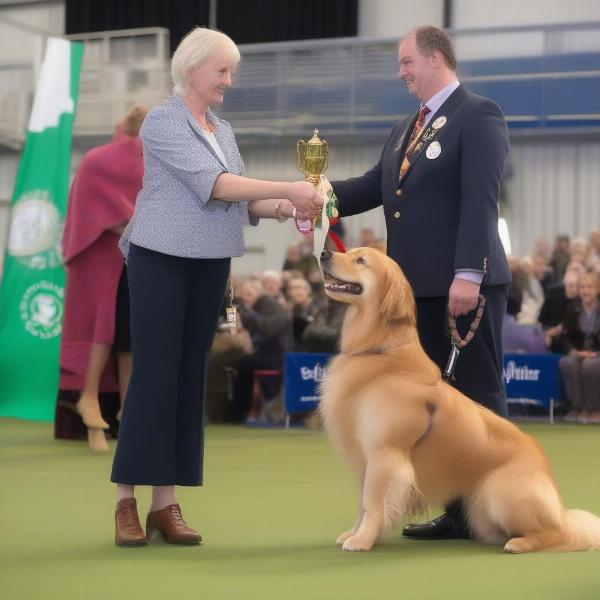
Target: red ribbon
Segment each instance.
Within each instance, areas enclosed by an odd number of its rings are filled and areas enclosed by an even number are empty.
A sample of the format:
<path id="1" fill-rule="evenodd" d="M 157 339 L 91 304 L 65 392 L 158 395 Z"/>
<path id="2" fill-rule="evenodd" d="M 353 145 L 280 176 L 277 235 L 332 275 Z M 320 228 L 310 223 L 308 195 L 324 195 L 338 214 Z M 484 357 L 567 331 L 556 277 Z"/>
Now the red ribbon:
<path id="1" fill-rule="evenodd" d="M 328 233 L 329 238 L 330 238 L 335 245 L 339 252 L 345 253 L 346 251 L 345 247 L 340 239 L 337 234 L 329 230 Z"/>

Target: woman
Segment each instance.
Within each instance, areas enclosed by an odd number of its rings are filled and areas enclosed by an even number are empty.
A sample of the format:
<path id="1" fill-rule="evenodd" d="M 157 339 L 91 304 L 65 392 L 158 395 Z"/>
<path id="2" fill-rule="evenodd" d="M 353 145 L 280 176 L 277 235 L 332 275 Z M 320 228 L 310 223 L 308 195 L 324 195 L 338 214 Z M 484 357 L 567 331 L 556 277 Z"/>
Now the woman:
<path id="1" fill-rule="evenodd" d="M 97 451 L 109 451 L 105 433 L 111 424 L 112 433 L 116 434 L 116 416 L 125 394 L 131 369 L 129 309 L 126 273 L 118 246 L 118 240 L 134 211 L 136 196 L 142 185 L 143 167 L 141 142 L 138 135 L 147 111 L 143 105 L 134 105 L 118 124 L 112 142 L 88 151 L 82 160 L 71 189 L 62 244 L 63 255 L 67 272 L 65 314 L 61 338 L 59 390 L 55 418 L 55 437 L 61 439 L 82 439 L 87 434 L 90 449 Z"/>
<path id="2" fill-rule="evenodd" d="M 116 545 L 143 545 L 148 541 L 140 526 L 134 494 L 134 485 L 153 485 L 151 508 L 147 518 L 147 536 L 165 538 L 169 543 L 201 544 L 201 536 L 184 522 L 175 495 L 175 485 L 198 486 L 202 484 L 204 397 L 206 363 L 223 298 L 232 256 L 244 254 L 243 225 L 260 217 L 283 219 L 294 216 L 300 219 L 310 218 L 322 207 L 323 199 L 308 182 L 281 183 L 243 178 L 243 165 L 230 124 L 214 115 L 210 109 L 222 103 L 240 57 L 237 47 L 224 33 L 197 27 L 182 40 L 171 61 L 174 92 L 163 105 L 149 112 L 141 132 L 144 157 L 144 178 L 133 218 L 123 235 L 121 246 L 127 259 L 132 323 L 133 365 L 112 472 L 112 481 L 117 483 Z"/>
<path id="3" fill-rule="evenodd" d="M 566 355 L 560 359 L 559 364 L 567 399 L 571 410 L 565 416 L 565 420 L 589 423 L 600 423 L 600 282 L 598 274 L 591 272 L 586 272 L 580 275 L 578 284 L 579 296 L 569 308 L 563 325 L 562 346 Z"/>

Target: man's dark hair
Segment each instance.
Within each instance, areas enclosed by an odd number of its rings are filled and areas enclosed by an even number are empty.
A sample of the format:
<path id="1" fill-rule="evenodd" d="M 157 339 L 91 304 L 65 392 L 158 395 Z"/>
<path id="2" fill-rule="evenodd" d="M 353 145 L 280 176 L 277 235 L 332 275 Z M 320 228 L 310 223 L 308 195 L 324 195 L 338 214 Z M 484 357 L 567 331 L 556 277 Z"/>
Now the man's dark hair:
<path id="1" fill-rule="evenodd" d="M 452 70 L 456 70 L 457 66 L 457 62 L 453 44 L 449 35 L 443 30 L 433 26 L 422 26 L 416 28 L 411 32 L 415 34 L 416 43 L 419 50 L 424 56 L 430 56 L 435 51 L 439 51 L 442 55 L 447 66 Z"/>

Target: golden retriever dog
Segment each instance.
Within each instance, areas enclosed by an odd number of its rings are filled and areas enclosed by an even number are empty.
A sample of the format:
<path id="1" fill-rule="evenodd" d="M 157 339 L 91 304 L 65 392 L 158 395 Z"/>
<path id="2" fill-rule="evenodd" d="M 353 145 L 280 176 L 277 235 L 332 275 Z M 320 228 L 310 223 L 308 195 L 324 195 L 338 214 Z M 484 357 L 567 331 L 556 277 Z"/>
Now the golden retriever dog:
<path id="1" fill-rule="evenodd" d="M 589 512 L 564 508 L 547 459 L 538 443 L 509 422 L 477 404 L 441 379 L 440 370 L 426 355 L 418 339 L 414 295 L 398 264 L 373 248 L 357 248 L 345 254 L 324 251 L 322 257 L 326 294 L 335 300 L 349 304 L 342 332 L 341 351 L 330 363 L 321 390 L 320 410 L 325 427 L 334 445 L 353 470 L 360 484 L 359 514 L 354 527 L 338 536 L 337 542 L 347 551 L 367 551 L 399 521 L 420 512 L 427 506 L 444 506 L 460 497 L 464 503 L 472 539 L 486 543 L 503 545 L 506 552 L 518 553 L 542 550 L 562 551 L 600 548 L 600 519 Z"/>

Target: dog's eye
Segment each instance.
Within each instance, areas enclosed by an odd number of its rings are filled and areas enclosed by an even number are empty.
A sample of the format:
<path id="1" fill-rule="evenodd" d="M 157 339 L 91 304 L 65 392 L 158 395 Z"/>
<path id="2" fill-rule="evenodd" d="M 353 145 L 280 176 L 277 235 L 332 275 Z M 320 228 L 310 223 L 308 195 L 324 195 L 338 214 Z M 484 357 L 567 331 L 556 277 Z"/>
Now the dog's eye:
<path id="1" fill-rule="evenodd" d="M 356 261 L 357 264 L 361 264 L 365 265 L 367 264 L 365 259 L 363 257 L 359 257 Z"/>

